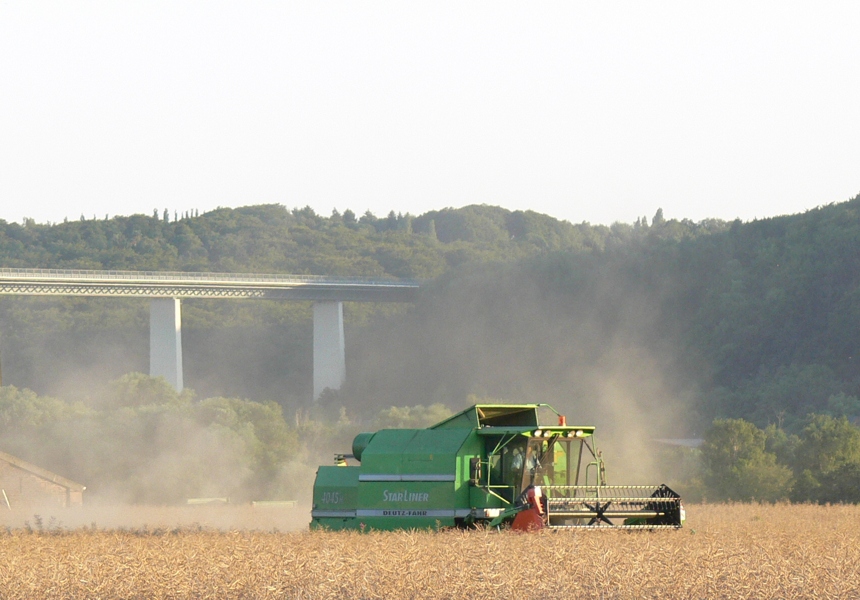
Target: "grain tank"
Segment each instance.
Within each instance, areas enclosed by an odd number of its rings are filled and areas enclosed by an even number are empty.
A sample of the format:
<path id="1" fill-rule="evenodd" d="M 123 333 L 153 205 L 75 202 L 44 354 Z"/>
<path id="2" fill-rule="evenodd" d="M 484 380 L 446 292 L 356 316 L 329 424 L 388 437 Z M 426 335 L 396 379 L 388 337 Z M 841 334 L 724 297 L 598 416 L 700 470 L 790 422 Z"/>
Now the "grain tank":
<path id="1" fill-rule="evenodd" d="M 594 426 L 567 425 L 566 419 L 546 404 L 477 404 L 427 429 L 386 429 L 371 433 L 361 433 L 353 440 L 352 455 L 338 455 L 335 466 L 320 466 L 313 489 L 312 528 L 390 530 L 394 529 L 509 525 L 516 529 L 596 527 L 611 528 L 680 528 L 684 517 L 680 496 L 666 486 L 607 486 L 603 460 L 594 443 Z M 552 424 L 539 423 L 539 413 L 554 412 Z"/>

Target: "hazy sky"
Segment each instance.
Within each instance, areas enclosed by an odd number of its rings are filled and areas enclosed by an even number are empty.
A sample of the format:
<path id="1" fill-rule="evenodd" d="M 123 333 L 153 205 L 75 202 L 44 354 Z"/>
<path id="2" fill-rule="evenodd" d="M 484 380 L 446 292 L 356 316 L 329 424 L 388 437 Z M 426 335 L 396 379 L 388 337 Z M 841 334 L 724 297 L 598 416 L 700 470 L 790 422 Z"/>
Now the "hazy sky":
<path id="1" fill-rule="evenodd" d="M 312 207 L 323 215 L 338 210 L 412 213 L 476 203 L 531 209 L 575 222 L 631 222 L 662 207 L 667 218 L 752 218 L 791 213 L 856 196 L 860 185 L 860 2 L 506 2 L 344 2 L 0 1 L 0 218 L 15 222 L 29 216 L 40 222 L 130 214 L 268 203 Z"/>

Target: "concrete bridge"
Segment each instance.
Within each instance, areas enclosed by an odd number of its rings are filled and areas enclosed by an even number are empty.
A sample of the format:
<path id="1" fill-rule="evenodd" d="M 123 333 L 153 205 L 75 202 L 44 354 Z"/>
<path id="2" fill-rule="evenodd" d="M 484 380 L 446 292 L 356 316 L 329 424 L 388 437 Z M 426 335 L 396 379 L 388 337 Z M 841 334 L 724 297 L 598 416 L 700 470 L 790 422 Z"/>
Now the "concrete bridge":
<path id="1" fill-rule="evenodd" d="M 342 302 L 413 302 L 420 284 L 414 281 L 332 277 L 301 275 L 277 275 L 171 272 L 22 269 L 0 269 L 0 295 L 40 295 L 150 298 L 150 376 L 162 376 L 180 392 L 183 387 L 180 299 L 185 298 L 244 298 L 313 301 L 313 363 L 314 399 L 327 388 L 339 389 L 345 380 L 345 349 Z"/>

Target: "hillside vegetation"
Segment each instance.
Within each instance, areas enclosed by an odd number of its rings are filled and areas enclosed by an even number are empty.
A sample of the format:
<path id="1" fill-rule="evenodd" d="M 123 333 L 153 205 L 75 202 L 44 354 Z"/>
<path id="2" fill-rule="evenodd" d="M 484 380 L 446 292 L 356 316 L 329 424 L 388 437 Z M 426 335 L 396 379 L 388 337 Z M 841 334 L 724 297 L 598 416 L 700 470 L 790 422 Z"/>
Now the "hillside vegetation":
<path id="1" fill-rule="evenodd" d="M 384 398 L 383 405 L 405 394 L 424 403 L 475 394 L 521 400 L 547 397 L 595 416 L 608 408 L 616 412 L 648 412 L 670 417 L 677 435 L 679 420 L 688 424 L 687 433 L 700 433 L 715 417 L 743 417 L 763 427 L 772 422 L 798 432 L 811 411 L 854 418 L 860 415 L 860 250 L 860 197 L 845 203 L 823 207 L 801 214 L 745 223 L 666 221 L 659 212 L 651 223 L 598 228 L 600 243 L 583 249 L 542 253 L 517 261 L 463 265 L 432 282 L 414 311 L 391 319 L 373 332 L 375 345 L 389 349 L 383 353 L 361 353 L 353 358 L 362 374 L 377 373 L 350 380 L 345 392 Z"/>
<path id="2" fill-rule="evenodd" d="M 610 227 L 565 223 L 543 215 L 479 205 L 418 215 L 336 213 L 326 216 L 276 205 L 217 210 L 201 215 L 141 215 L 50 224 L 0 224 L 0 267 L 224 271 L 420 278 L 423 288 L 416 305 L 346 304 L 347 384 L 314 404 L 311 399 L 311 313 L 309 303 L 184 300 L 183 335 L 186 384 L 197 392 L 196 399 L 159 399 L 151 405 L 170 408 L 123 407 L 110 383 L 130 372 L 147 372 L 147 301 L 5 297 L 0 300 L 0 340 L 4 382 L 81 407 L 73 419 L 89 419 L 90 425 L 132 412 L 177 414 L 229 438 L 244 448 L 248 487 L 273 491 L 260 483 L 288 462 L 285 454 L 263 458 L 241 424 L 275 406 L 286 415 L 284 427 L 301 435 L 306 448 L 328 449 L 333 435 L 346 447 L 353 431 L 369 426 L 386 407 L 439 406 L 457 409 L 473 398 L 550 402 L 577 421 L 597 425 L 617 464 L 637 464 L 631 474 L 660 476 L 666 470 L 649 445 L 654 437 L 706 437 L 720 452 L 720 439 L 743 441 L 729 463 L 702 463 L 681 475 L 677 455 L 668 471 L 704 496 L 740 499 L 758 488 L 756 497 L 831 500 L 827 487 L 860 474 L 860 447 L 854 449 L 853 423 L 860 415 L 860 251 L 860 197 L 799 214 L 745 222 L 675 220 L 661 214 Z M 833 431 L 845 448 L 840 458 L 813 464 L 800 456 L 820 431 Z M 198 404 L 238 413 L 227 430 Z M 743 487 L 753 474 L 768 485 Z"/>
<path id="3" fill-rule="evenodd" d="M 458 210 L 441 210 L 416 217 L 392 214 L 382 219 L 368 213 L 358 218 L 349 210 L 323 218 L 308 208 L 290 210 L 278 205 L 216 210 L 197 217 L 158 213 L 100 220 L 84 219 L 56 224 L 19 224 L 0 222 L 0 267 L 84 269 L 166 270 L 310 274 L 383 278 L 411 278 L 430 281 L 460 264 L 516 260 L 553 250 L 587 251 L 604 243 L 608 230 L 584 225 L 574 226 L 533 212 L 512 212 L 492 207 L 469 207 Z M 50 394 L 85 394 L 87 389 L 131 371 L 148 370 L 148 304 L 144 300 L 25 298 L 7 297 L 0 302 L 0 331 L 6 381 Z M 310 306 L 306 303 L 192 300 L 183 302 L 183 329 L 187 383 L 202 393 L 240 395 L 294 404 L 310 399 Z M 362 327 L 374 316 L 403 311 L 405 307 L 348 304 L 347 327 Z"/>
<path id="4" fill-rule="evenodd" d="M 770 422 L 797 424 L 811 411 L 860 415 L 860 368 L 857 357 L 860 324 L 860 198 L 795 215 L 743 222 L 668 220 L 661 215 L 611 227 L 564 223 L 543 215 L 478 205 L 420 215 L 356 216 L 349 210 L 323 218 L 308 208 L 291 210 L 275 205 L 216 210 L 199 216 L 160 213 L 52 224 L 0 222 L 0 267 L 223 271 L 415 278 L 426 282 L 418 306 L 347 304 L 350 372 L 349 401 L 385 405 L 457 403 L 471 393 L 522 401 L 539 393 L 550 397 L 596 395 L 595 372 L 604 382 L 612 370 L 639 370 L 642 380 L 660 380 L 657 393 L 679 399 L 706 424 L 714 417 L 745 417 L 763 426 Z M 93 372 L 104 380 L 147 368 L 146 301 L 5 297 L 0 303 L 4 375 L 9 383 L 57 394 Z M 187 378 L 191 387 L 209 393 L 242 395 L 291 405 L 309 400 L 311 328 L 308 304 L 252 301 L 185 301 L 183 310 Z"/>
<path id="5" fill-rule="evenodd" d="M 603 228 L 571 224 L 529 211 L 512 212 L 496 207 L 480 206 L 434 211 L 417 217 L 392 213 L 381 219 L 368 212 L 359 218 L 350 210 L 324 218 L 308 207 L 290 210 L 280 205 L 265 205 L 231 209 L 217 209 L 199 216 L 163 214 L 123 216 L 102 220 L 85 218 L 56 224 L 38 224 L 29 220 L 22 225 L 0 221 L 0 265 L 14 267 L 279 273 L 431 279 L 460 263 L 472 260 L 515 259 L 550 250 L 580 250 L 601 245 L 608 232 Z"/>

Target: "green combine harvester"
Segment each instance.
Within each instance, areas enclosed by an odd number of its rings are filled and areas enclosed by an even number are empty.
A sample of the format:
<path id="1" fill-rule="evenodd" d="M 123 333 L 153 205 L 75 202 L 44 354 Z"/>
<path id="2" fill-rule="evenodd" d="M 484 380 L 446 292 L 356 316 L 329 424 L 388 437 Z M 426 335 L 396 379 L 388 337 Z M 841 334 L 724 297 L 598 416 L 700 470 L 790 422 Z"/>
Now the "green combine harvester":
<path id="1" fill-rule="evenodd" d="M 477 404 L 427 429 L 388 429 L 356 435 L 351 455 L 337 455 L 335 466 L 319 466 L 313 492 L 312 527 L 334 530 L 347 529 L 374 530 L 505 525 L 523 531 L 545 528 L 615 528 L 638 529 L 680 528 L 685 516 L 680 496 L 666 486 L 611 486 L 605 484 L 605 471 L 601 454 L 594 445 L 594 427 L 568 426 L 565 418 L 547 404 Z M 544 407 L 557 415 L 557 423 L 550 425 L 539 424 L 538 413 Z M 349 466 L 348 458 L 361 462 L 359 466 Z"/>

